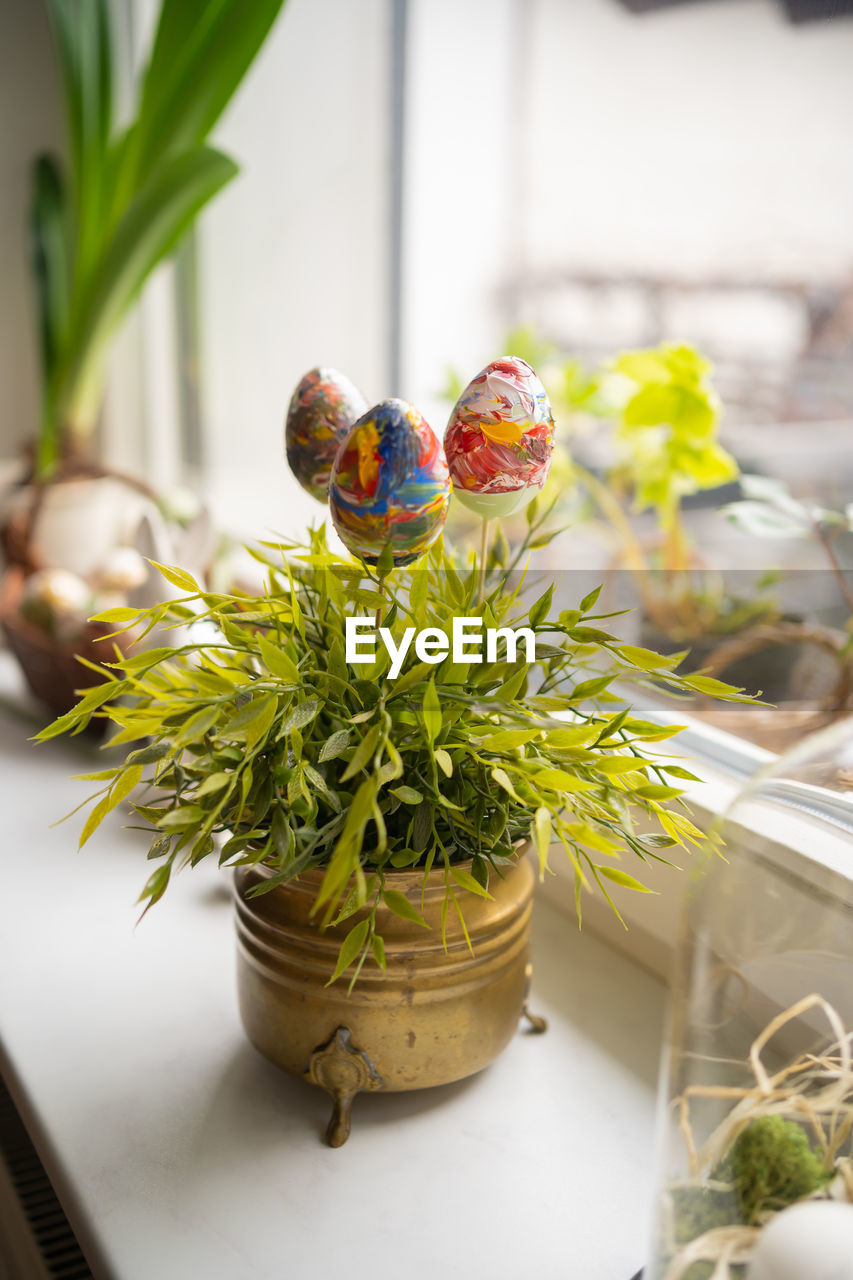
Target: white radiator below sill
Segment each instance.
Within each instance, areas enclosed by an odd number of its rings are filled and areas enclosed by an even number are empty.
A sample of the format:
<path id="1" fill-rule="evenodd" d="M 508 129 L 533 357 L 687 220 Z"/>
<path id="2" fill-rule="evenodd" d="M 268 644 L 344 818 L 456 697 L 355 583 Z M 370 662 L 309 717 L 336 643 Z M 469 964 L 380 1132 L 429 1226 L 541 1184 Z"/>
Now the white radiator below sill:
<path id="1" fill-rule="evenodd" d="M 49 1179 L 4 1082 L 0 1076 L 0 1280 L 92 1280 L 92 1273 Z"/>

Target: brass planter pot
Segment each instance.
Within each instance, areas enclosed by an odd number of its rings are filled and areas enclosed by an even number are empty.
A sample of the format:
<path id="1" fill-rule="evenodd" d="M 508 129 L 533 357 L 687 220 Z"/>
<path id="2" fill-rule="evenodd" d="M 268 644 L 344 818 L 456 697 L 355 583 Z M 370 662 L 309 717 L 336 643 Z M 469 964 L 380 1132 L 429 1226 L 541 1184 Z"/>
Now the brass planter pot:
<path id="1" fill-rule="evenodd" d="M 236 871 L 239 1006 L 245 1029 L 256 1049 L 277 1065 L 326 1089 L 335 1100 L 326 1140 L 338 1147 L 349 1137 L 351 1101 L 360 1090 L 410 1090 L 448 1083 L 469 1076 L 491 1063 L 510 1041 L 525 1010 L 530 971 L 529 942 L 534 874 L 528 858 L 522 857 L 500 877 L 491 876 L 491 901 L 456 887 L 473 947 L 471 954 L 452 905 L 447 916 L 447 952 L 441 943 L 441 909 L 444 896 L 444 871 L 431 871 L 421 903 L 423 872 L 394 870 L 386 873 L 389 886 L 402 892 L 423 913 L 430 929 L 402 919 L 383 908 L 377 913 L 377 929 L 385 939 L 386 975 L 371 961 L 366 962 L 350 994 L 346 975 L 328 988 L 341 940 L 360 916 L 321 932 L 311 913 L 323 872 L 312 871 L 259 897 L 246 898 L 246 891 L 270 874 L 262 867 L 241 868 Z M 543 1021 L 527 1014 L 535 1030 L 545 1030 Z"/>

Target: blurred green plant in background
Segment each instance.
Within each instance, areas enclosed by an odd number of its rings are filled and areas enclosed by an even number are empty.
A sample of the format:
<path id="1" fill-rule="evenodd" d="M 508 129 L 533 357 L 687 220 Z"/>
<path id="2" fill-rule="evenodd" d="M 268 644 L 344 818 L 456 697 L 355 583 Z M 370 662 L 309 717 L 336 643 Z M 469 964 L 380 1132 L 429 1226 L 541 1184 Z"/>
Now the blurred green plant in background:
<path id="1" fill-rule="evenodd" d="M 102 399 L 107 349 L 112 337 L 154 268 L 177 247 L 201 210 L 239 171 L 233 160 L 204 142 L 258 53 L 285 0 L 163 0 L 150 59 L 142 74 L 132 117 L 124 129 L 114 127 L 116 60 L 109 0 L 46 0 L 62 74 L 68 143 L 67 165 L 46 154 L 34 163 L 30 231 L 31 260 L 37 296 L 43 378 L 43 405 L 36 452 L 36 473 L 44 479 L 55 472 L 61 458 L 84 453 L 96 425 Z"/>
<path id="2" fill-rule="evenodd" d="M 577 525 L 601 515 L 618 543 L 613 566 L 634 571 L 646 621 L 678 645 L 706 636 L 725 636 L 778 615 L 776 603 L 765 593 L 772 580 L 759 584 L 757 596 L 748 600 L 730 594 L 721 575 L 703 566 L 688 536 L 683 513 L 683 499 L 700 491 L 716 489 L 739 478 L 738 462 L 719 444 L 720 401 L 711 381 L 711 363 L 687 344 L 665 344 L 654 348 L 622 352 L 594 369 L 566 356 L 527 325 L 510 330 L 504 343 L 505 351 L 523 359 L 537 370 L 548 392 L 558 426 L 553 467 L 541 502 L 550 512 Z M 583 466 L 571 451 L 584 419 L 593 419 L 600 429 L 609 430 L 611 462 L 601 469 Z M 651 511 L 658 529 L 652 542 L 641 538 L 631 517 Z M 443 393 L 448 400 L 455 400 L 465 382 L 452 370 Z"/>

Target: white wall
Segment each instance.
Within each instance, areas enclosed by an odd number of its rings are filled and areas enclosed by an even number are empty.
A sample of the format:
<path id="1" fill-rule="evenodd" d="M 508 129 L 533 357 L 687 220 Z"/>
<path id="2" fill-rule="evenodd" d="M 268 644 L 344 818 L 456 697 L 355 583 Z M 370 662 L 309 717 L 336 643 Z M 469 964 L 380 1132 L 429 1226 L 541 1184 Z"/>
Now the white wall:
<path id="1" fill-rule="evenodd" d="M 777 0 L 723 0 L 685 5 L 636 19 L 613 0 L 534 0 L 528 5 L 534 29 L 535 68 L 529 137 L 529 174 L 541 176 L 540 198 L 529 202 L 523 251 L 530 268 L 569 266 L 578 268 L 755 277 L 832 278 L 853 270 L 853 19 L 795 27 L 787 23 Z"/>
<path id="2" fill-rule="evenodd" d="M 441 430 L 447 411 L 434 394 L 452 364 L 467 378 L 497 354 L 513 316 L 504 288 L 511 278 L 552 280 L 562 272 L 589 272 L 838 282 L 853 271 L 853 19 L 792 28 L 774 0 L 709 0 L 635 17 L 614 0 L 413 0 L 406 196 L 405 368 L 409 393 Z M 767 327 L 763 317 L 751 317 L 739 345 Z M 559 335 L 561 317 L 548 312 L 548 330 Z M 619 332 L 619 315 L 607 315 L 607 333 Z M 637 328 L 634 314 L 624 317 L 626 334 Z M 571 300 L 560 295 L 549 306 L 566 308 Z M 576 333 L 578 325 L 566 315 L 563 327 Z M 731 298 L 720 303 L 733 314 Z"/>
<path id="3" fill-rule="evenodd" d="M 449 365 L 455 365 L 467 379 L 478 372 L 506 330 L 505 317 L 495 303 L 495 292 L 510 262 L 514 230 L 512 194 L 519 179 L 519 135 L 515 121 L 516 0 L 411 0 L 405 162 L 403 377 L 405 397 L 417 403 L 435 429 L 442 435 L 448 410 L 439 397 Z"/>
<path id="4" fill-rule="evenodd" d="M 301 375 L 315 364 L 333 365 L 348 374 L 370 400 L 387 396 L 387 278 L 390 10 L 386 0 L 291 0 L 217 133 L 217 143 L 242 164 L 242 174 L 217 200 L 200 224 L 203 406 L 208 485 L 216 507 L 249 533 L 269 526 L 292 534 L 323 511 L 290 477 L 283 459 L 283 418 L 290 395 Z"/>

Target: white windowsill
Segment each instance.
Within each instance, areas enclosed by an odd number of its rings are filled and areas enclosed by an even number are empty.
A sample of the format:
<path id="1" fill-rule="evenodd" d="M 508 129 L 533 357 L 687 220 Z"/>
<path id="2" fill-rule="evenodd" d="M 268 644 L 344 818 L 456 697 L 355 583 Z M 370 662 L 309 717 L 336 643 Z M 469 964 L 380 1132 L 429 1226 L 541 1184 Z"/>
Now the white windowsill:
<path id="1" fill-rule="evenodd" d="M 92 751 L 66 740 L 35 748 L 25 740 L 32 727 L 1 711 L 0 764 L 6 798 L 0 903 L 0 1065 L 96 1275 L 125 1280 L 187 1280 L 278 1280 L 285 1274 L 316 1280 L 341 1272 L 360 1280 L 486 1275 L 498 1280 L 566 1274 L 628 1280 L 644 1261 L 650 1219 L 655 1093 L 665 997 L 664 986 L 594 937 L 582 936 L 545 902 L 538 904 L 534 932 L 534 1008 L 551 1020 L 546 1037 L 519 1034 L 494 1066 L 467 1082 L 421 1093 L 357 1098 L 352 1138 L 335 1152 L 320 1141 L 330 1107 L 325 1094 L 269 1066 L 248 1044 L 239 1025 L 234 987 L 234 938 L 225 878 L 205 866 L 183 876 L 137 930 L 135 899 L 145 875 L 143 835 L 122 828 L 118 814 L 77 855 L 75 822 L 50 830 L 48 823 L 78 802 L 86 787 L 68 776 L 92 768 Z M 613 1205 L 619 1205 L 619 1231 L 613 1231 Z"/>

